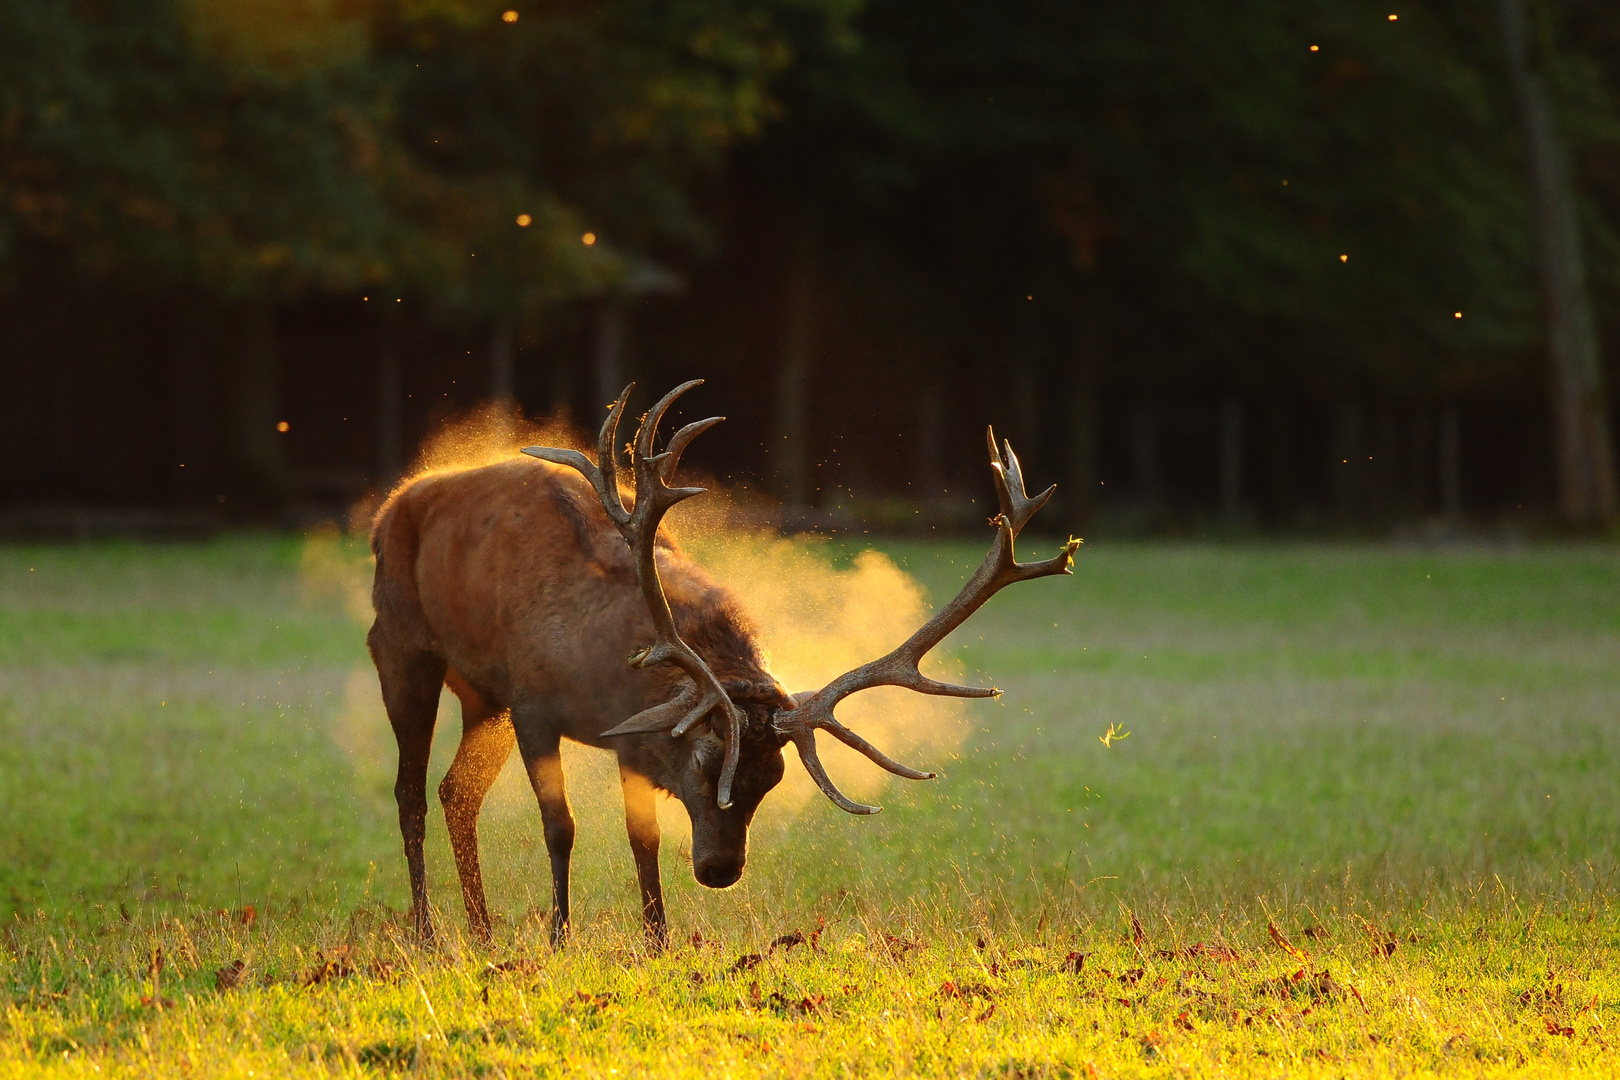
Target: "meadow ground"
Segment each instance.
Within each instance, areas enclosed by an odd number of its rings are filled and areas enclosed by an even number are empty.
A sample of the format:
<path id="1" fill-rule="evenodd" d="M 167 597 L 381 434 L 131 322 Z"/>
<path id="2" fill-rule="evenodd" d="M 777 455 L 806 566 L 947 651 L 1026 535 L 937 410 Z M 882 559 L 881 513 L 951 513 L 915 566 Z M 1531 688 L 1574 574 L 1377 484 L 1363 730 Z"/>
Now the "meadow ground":
<path id="1" fill-rule="evenodd" d="M 511 765 L 488 805 L 482 836 L 498 930 L 491 948 L 468 945 L 441 821 L 430 817 L 429 865 L 448 942 L 426 952 L 403 931 L 405 893 L 391 794 L 393 750 L 363 649 L 363 547 L 342 541 L 239 536 L 197 546 L 0 547 L 0 1074 L 282 1076 L 314 1074 L 776 1076 L 1316 1076 L 1620 1073 L 1620 551 L 1609 547 L 1427 550 L 1356 546 L 1087 545 L 1071 579 L 1024 584 L 997 599 L 953 641 L 955 667 L 1006 689 L 1003 699 L 928 710 L 890 698 L 863 714 L 916 764 L 943 770 L 938 782 L 880 784 L 871 766 L 839 758 L 835 775 L 887 807 L 877 818 L 847 818 L 796 776 L 764 804 L 744 882 L 723 894 L 697 888 L 683 862 L 679 809 L 668 808 L 664 866 L 676 945 L 659 957 L 642 949 L 613 772 L 595 752 L 568 755 L 579 830 L 574 940 L 556 953 L 546 943 L 547 869 L 532 797 Z M 756 603 L 774 657 L 802 674 L 893 638 L 918 599 L 902 574 L 851 546 L 707 542 L 696 549 Z M 983 548 L 888 544 L 884 551 L 937 599 L 950 595 Z M 435 783 L 460 729 L 446 706 L 435 761 Z"/>

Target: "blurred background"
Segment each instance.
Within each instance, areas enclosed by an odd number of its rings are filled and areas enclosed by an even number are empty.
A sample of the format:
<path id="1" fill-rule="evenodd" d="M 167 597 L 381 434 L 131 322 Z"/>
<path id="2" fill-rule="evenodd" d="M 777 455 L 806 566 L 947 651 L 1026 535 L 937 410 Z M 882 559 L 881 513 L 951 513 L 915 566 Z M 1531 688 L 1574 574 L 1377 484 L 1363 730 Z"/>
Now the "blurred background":
<path id="1" fill-rule="evenodd" d="M 1611 369 L 1620 339 L 1620 8 L 1603 0 L 1162 0 L 1154 4 L 1024 0 L 502 0 L 0 0 L 0 533 L 199 532 L 242 523 L 309 524 L 390 486 L 433 433 L 465 417 L 557 416 L 586 428 L 630 377 L 655 391 L 691 376 L 711 379 L 692 408 L 728 414 L 696 462 L 788 524 L 936 530 L 982 521 L 984 423 L 1011 435 L 1034 478 L 1061 482 L 1051 526 L 1105 534 L 1550 532 L 1614 526 Z"/>

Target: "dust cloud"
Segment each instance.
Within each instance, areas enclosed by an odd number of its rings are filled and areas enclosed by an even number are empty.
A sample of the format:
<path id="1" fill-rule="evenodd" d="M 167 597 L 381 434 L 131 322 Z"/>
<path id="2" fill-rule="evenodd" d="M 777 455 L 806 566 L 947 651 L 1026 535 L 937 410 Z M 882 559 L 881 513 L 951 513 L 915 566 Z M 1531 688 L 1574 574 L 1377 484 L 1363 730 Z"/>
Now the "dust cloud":
<path id="1" fill-rule="evenodd" d="M 771 672 L 792 692 L 817 689 L 840 675 L 895 648 L 924 622 L 931 611 L 923 588 L 887 556 L 875 550 L 861 551 L 842 569 L 832 559 L 829 543 L 732 532 L 691 539 L 690 546 L 713 575 L 735 594 L 756 625 Z M 969 731 L 961 701 L 885 686 L 853 696 L 840 705 L 840 719 L 891 756 L 919 768 L 936 769 L 962 743 Z M 831 737 L 820 737 L 817 746 L 833 780 L 847 794 L 861 801 L 877 800 L 886 784 L 897 779 Z M 821 795 L 803 768 L 791 767 L 771 803 L 794 809 Z M 924 674 L 951 681 L 961 680 L 962 672 L 948 657 L 924 662 Z"/>
<path id="2" fill-rule="evenodd" d="M 544 445 L 582 449 L 592 444 L 573 424 L 566 413 L 532 420 L 510 405 L 487 403 L 469 412 L 446 422 L 425 438 L 399 487 L 424 474 L 469 469 L 512 459 L 525 446 Z"/>
<path id="3" fill-rule="evenodd" d="M 838 547 L 816 538 L 785 538 L 757 526 L 760 506 L 749 498 L 712 491 L 683 505 L 669 518 L 668 526 L 691 555 L 734 595 L 754 623 L 772 674 L 791 691 L 811 690 L 897 646 L 928 617 L 929 605 L 922 586 L 883 553 L 868 549 L 842 561 Z M 852 697 L 841 706 L 840 719 L 893 756 L 921 768 L 938 769 L 969 734 L 962 703 L 893 688 L 878 688 Z M 493 404 L 445 424 L 424 441 L 402 486 L 420 475 L 466 469 L 511 459 L 524 445 L 582 446 L 589 444 L 565 416 L 533 420 Z M 332 528 L 307 536 L 299 566 L 302 588 L 312 603 L 340 603 L 360 626 L 370 625 L 372 559 L 365 539 L 380 498 L 355 507 L 349 537 Z M 394 751 L 374 672 L 368 665 L 351 673 L 332 723 L 331 738 L 353 761 L 357 777 L 373 784 L 392 772 Z M 845 793 L 862 801 L 880 801 L 885 785 L 897 779 L 829 737 L 818 741 L 827 770 Z M 582 811 L 601 800 L 616 802 L 617 774 L 609 756 L 580 746 L 564 750 L 571 797 Z M 821 795 L 789 747 L 786 777 L 764 806 L 774 816 L 795 814 Z M 492 807 L 533 800 L 520 768 L 510 765 L 490 795 Z M 453 699 L 446 693 L 440 716 L 436 771 L 460 730 Z M 660 816 L 676 845 L 689 831 L 684 813 L 667 804 Z M 924 662 L 925 673 L 937 678 L 959 680 L 960 668 L 948 656 Z"/>

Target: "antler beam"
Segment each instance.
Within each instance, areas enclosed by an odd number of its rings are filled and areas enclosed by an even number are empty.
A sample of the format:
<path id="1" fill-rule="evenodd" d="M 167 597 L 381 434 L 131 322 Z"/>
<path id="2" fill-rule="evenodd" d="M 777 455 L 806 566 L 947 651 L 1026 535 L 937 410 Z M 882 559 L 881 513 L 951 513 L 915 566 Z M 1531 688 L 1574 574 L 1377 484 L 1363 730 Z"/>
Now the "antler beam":
<path id="1" fill-rule="evenodd" d="M 1001 513 L 992 521 L 998 532 L 985 560 L 956 597 L 891 653 L 844 674 L 818 692 L 805 696 L 796 709 L 778 714 L 777 729 L 796 746 L 808 772 L 831 801 L 849 813 L 874 814 L 882 808 L 857 803 L 844 796 L 828 778 L 816 752 L 814 731 L 824 730 L 890 772 L 910 779 L 933 779 L 937 773 L 914 770 L 891 759 L 836 719 L 833 711 L 840 702 L 856 692 L 882 685 L 898 686 L 932 695 L 971 698 L 998 697 L 1000 690 L 939 682 L 920 674 L 920 660 L 1002 588 L 1016 582 L 1071 572 L 1070 562 L 1081 541 L 1071 538 L 1052 559 L 1033 563 L 1017 563 L 1014 553 L 1014 540 L 1035 513 L 1051 498 L 1056 485 L 1033 497 L 1027 496 L 1019 461 L 1008 441 L 998 450 L 992 428 L 986 432 Z"/>
<path id="2" fill-rule="evenodd" d="M 578 470 L 593 487 L 606 513 L 626 541 L 635 560 L 639 584 L 656 632 L 653 643 L 629 656 L 629 665 L 639 669 L 667 663 L 679 667 L 692 681 L 668 701 L 647 709 L 602 734 L 602 738 L 669 730 L 674 737 L 683 736 L 706 717 L 717 716 L 724 722 L 726 749 L 716 800 L 722 810 L 730 807 L 744 719 L 706 663 L 680 639 L 658 574 L 655 537 L 664 515 L 678 503 L 705 492 L 703 487 L 671 487 L 682 453 L 698 435 L 725 419 L 719 416 L 688 424 L 674 434 L 662 452 L 655 452 L 657 430 L 667 410 L 682 394 L 703 383 L 694 379 L 673 389 L 655 404 L 641 420 L 631 454 L 636 490 L 634 509 L 626 510 L 617 481 L 617 430 L 634 383 L 630 384 L 613 404 L 599 434 L 596 463 L 574 449 L 525 447 L 524 454 Z"/>

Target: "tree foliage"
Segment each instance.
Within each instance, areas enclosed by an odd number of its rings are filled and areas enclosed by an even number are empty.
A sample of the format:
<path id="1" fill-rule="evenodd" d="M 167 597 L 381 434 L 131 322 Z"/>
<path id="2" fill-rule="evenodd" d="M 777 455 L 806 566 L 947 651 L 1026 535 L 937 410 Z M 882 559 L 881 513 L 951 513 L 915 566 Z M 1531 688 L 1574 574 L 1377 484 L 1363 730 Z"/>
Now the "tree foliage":
<path id="1" fill-rule="evenodd" d="M 789 59 L 769 6 L 717 0 L 523 6 L 467 0 L 338 3 L 331 0 L 162 0 L 149 4 L 8 2 L 0 3 L 0 144 L 6 188 L 0 242 L 9 254 L 30 243 L 54 245 L 87 271 L 156 274 L 223 294 L 282 296 L 387 283 L 463 304 L 510 307 L 592 291 L 623 270 L 616 251 L 701 243 L 705 233 L 684 196 L 684 183 L 735 139 L 756 132 L 769 117 L 768 81 Z M 589 228 L 604 238 L 592 251 L 579 240 Z"/>

